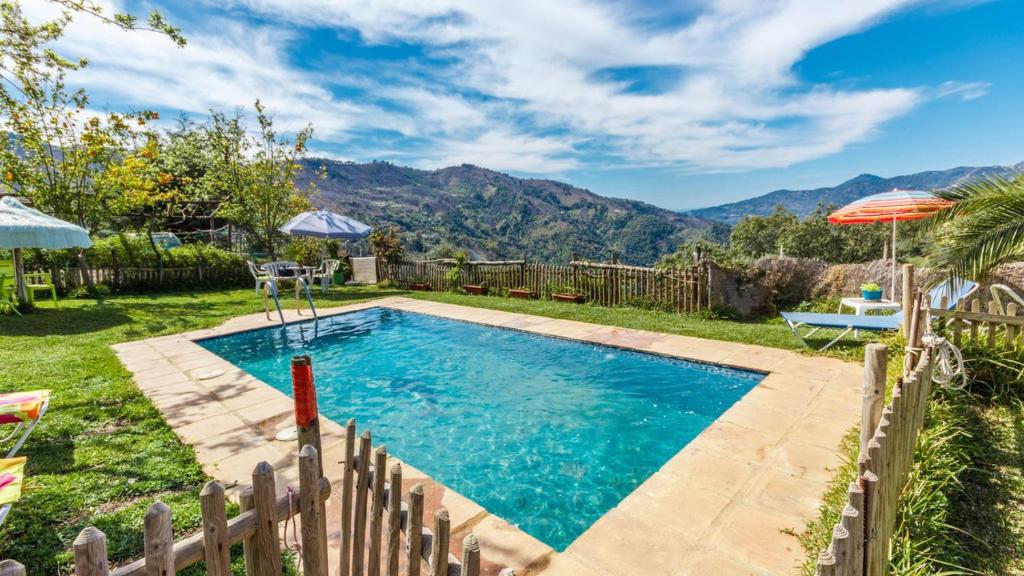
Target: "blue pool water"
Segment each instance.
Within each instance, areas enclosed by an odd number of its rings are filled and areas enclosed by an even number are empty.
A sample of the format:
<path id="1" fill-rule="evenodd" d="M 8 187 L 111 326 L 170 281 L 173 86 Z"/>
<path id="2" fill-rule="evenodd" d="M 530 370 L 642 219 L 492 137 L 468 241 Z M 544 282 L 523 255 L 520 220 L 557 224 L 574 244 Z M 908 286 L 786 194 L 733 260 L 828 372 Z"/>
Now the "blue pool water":
<path id="1" fill-rule="evenodd" d="M 303 352 L 312 355 L 321 414 L 341 424 L 355 416 L 361 429 L 371 429 L 375 444 L 386 444 L 390 452 L 558 550 L 563 550 L 582 532 L 625 497 L 763 378 L 761 374 L 387 309 L 375 308 L 286 327 L 269 328 L 205 340 L 200 344 L 281 391 L 290 394 L 290 357 Z"/>

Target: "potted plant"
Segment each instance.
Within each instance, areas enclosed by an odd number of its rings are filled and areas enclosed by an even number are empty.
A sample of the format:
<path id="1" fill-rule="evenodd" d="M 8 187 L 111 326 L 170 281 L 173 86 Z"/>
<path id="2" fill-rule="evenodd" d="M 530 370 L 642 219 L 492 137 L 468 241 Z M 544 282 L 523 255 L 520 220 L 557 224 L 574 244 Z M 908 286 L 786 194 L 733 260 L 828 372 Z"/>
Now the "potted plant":
<path id="1" fill-rule="evenodd" d="M 474 295 L 486 295 L 488 291 L 488 286 L 486 282 L 476 285 L 463 285 L 463 289 L 469 294 Z"/>
<path id="2" fill-rule="evenodd" d="M 882 298 L 882 288 L 876 283 L 865 283 L 860 286 L 862 297 L 866 301 L 880 301 Z"/>
<path id="3" fill-rule="evenodd" d="M 552 299 L 558 301 L 579 303 L 583 301 L 583 296 L 570 286 L 563 286 L 552 291 L 551 296 Z"/>
<path id="4" fill-rule="evenodd" d="M 538 296 L 538 292 L 531 290 L 527 287 L 519 287 L 515 288 L 509 289 L 509 296 L 513 298 L 526 299 L 536 299 Z"/>

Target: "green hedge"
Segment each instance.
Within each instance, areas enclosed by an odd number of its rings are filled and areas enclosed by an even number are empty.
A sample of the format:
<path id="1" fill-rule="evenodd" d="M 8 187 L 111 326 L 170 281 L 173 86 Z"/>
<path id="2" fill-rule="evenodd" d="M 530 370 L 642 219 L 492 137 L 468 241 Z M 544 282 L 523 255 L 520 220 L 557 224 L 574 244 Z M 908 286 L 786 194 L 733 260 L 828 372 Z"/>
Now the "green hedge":
<path id="1" fill-rule="evenodd" d="M 157 256 L 145 235 L 117 235 L 95 240 L 93 246 L 86 251 L 87 264 L 91 267 L 154 268 L 160 266 Z M 243 256 L 206 243 L 193 243 L 169 250 L 157 248 L 165 268 L 197 267 L 231 267 L 242 266 L 245 261 Z M 27 268 L 59 268 L 76 266 L 75 252 L 71 250 L 50 250 L 30 249 L 25 251 L 25 263 Z M 10 258 L 9 253 L 0 252 L 0 259 Z"/>

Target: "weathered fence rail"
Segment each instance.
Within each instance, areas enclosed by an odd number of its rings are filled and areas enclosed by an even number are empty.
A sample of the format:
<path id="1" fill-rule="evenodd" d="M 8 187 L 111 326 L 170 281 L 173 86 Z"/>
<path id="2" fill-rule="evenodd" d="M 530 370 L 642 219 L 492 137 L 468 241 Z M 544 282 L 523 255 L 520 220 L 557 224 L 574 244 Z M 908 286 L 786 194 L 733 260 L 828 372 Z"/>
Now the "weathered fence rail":
<path id="1" fill-rule="evenodd" d="M 994 301 L 989 302 L 988 309 L 984 311 L 980 300 L 972 299 L 969 303 L 963 300 L 958 301 L 954 310 L 949 310 L 946 301 L 942 302 L 939 308 L 930 309 L 930 314 L 942 320 L 938 323 L 937 332 L 951 341 L 958 347 L 967 341 L 980 339 L 989 347 L 1015 348 L 1024 345 L 1022 338 L 1024 331 L 1024 316 L 1018 315 L 1018 304 L 1010 302 L 1000 314 L 1000 306 Z"/>
<path id="2" fill-rule="evenodd" d="M 241 501 L 243 511 L 231 520 L 226 517 L 224 487 L 216 481 L 207 482 L 200 495 L 203 530 L 175 543 L 172 533 L 172 510 L 159 500 L 150 506 L 144 517 L 144 557 L 130 564 L 111 570 L 108 563 L 106 534 L 94 527 L 84 528 L 73 543 L 76 576 L 143 576 L 149 574 L 173 574 L 201 561 L 206 561 L 208 575 L 231 575 L 229 548 L 241 542 L 248 574 L 268 575 L 281 573 L 281 550 L 278 524 L 300 513 L 304 524 L 318 525 L 316 518 L 325 516 L 324 505 L 331 492 L 330 481 L 321 477 L 315 449 L 307 444 L 299 453 L 300 486 L 298 491 L 279 498 L 276 494 L 274 468 L 265 461 L 257 465 L 252 474 L 252 485 L 244 489 Z M 326 533 L 309 533 L 302 533 L 302 546 L 304 553 L 308 551 L 326 557 Z M 308 574 L 327 574 L 314 571 Z"/>
<path id="3" fill-rule="evenodd" d="M 405 287 L 413 286 L 438 291 L 456 290 L 468 285 L 486 285 L 491 293 L 504 294 L 511 290 L 523 290 L 537 297 L 549 297 L 553 294 L 569 294 L 578 296 L 587 301 L 606 306 L 629 304 L 657 307 L 680 312 L 695 312 L 709 307 L 711 299 L 709 276 L 704 266 L 664 269 L 582 261 L 574 261 L 565 266 L 523 261 L 472 261 L 459 264 L 452 260 L 423 261 L 378 262 L 378 277 Z"/>
<path id="4" fill-rule="evenodd" d="M 880 576 L 887 574 L 891 540 L 894 531 L 898 501 L 911 469 L 917 439 L 924 422 L 934 369 L 934 349 L 922 347 L 928 309 L 920 295 L 915 302 L 908 334 L 909 347 L 904 359 L 904 376 L 898 379 L 893 389 L 890 403 L 883 407 L 886 384 L 887 349 L 883 344 L 871 344 L 866 347 L 860 446 L 857 477 L 849 485 L 847 502 L 834 529 L 831 545 L 818 556 L 817 574 L 821 576 Z"/>
<path id="5" fill-rule="evenodd" d="M 192 267 L 149 268 L 88 267 L 85 272 L 94 285 L 103 284 L 116 291 L 124 290 L 165 289 L 199 287 L 241 287 L 252 281 L 252 277 L 245 266 L 219 267 L 210 267 L 198 266 Z M 86 284 L 82 271 L 76 267 L 37 269 L 33 272 L 49 272 L 59 290 L 65 292 Z"/>

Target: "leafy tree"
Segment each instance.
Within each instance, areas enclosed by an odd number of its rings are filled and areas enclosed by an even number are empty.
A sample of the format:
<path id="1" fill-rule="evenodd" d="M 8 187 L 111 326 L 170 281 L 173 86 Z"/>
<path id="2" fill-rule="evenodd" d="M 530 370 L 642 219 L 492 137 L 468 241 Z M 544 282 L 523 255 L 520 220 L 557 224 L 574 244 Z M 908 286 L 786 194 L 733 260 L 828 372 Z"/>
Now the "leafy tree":
<path id="1" fill-rule="evenodd" d="M 783 205 L 777 205 L 769 216 L 748 215 L 735 225 L 730 236 L 730 246 L 740 254 L 753 258 L 778 253 L 779 241 L 780 236 L 789 228 L 799 224 L 799 220 L 796 215 L 788 211 Z"/>
<path id="2" fill-rule="evenodd" d="M 750 262 L 749 258 L 738 254 L 735 250 L 716 242 L 705 240 L 693 240 L 680 245 L 673 254 L 666 255 L 659 259 L 654 266 L 658 268 L 668 268 L 689 267 L 694 265 L 699 261 L 710 261 L 725 267 L 744 265 Z"/>
<path id="3" fill-rule="evenodd" d="M 146 112 L 124 114 L 110 113 L 104 117 L 88 116 L 86 111 L 87 99 L 83 91 L 67 93 L 64 78 L 67 68 L 54 68 L 42 73 L 32 68 L 16 67 L 12 74 L 22 86 L 21 98 L 12 97 L 10 92 L 0 93 L 0 108 L 4 113 L 0 118 L 0 131 L 14 133 L 13 144 L 0 148 L 0 159 L 5 167 L 4 182 L 12 190 L 29 197 L 39 209 L 83 227 L 91 233 L 97 232 L 109 215 L 116 190 L 108 185 L 112 180 L 104 174 L 115 166 L 119 166 L 118 175 L 129 186 L 129 172 L 140 166 L 141 157 L 135 157 L 129 152 L 139 145 L 141 130 L 157 117 L 156 113 Z M 79 251 L 79 265 L 85 267 L 84 253 Z"/>
<path id="4" fill-rule="evenodd" d="M 96 176 L 97 187 L 110 197 L 111 216 L 118 215 L 136 218 L 137 224 L 126 226 L 144 231 L 149 245 L 156 258 L 158 268 L 162 269 L 164 265 L 163 251 L 158 246 L 153 236 L 154 232 L 166 229 L 167 225 L 175 219 L 175 214 L 180 211 L 179 207 L 186 197 L 181 189 L 175 186 L 172 175 L 163 169 L 160 164 L 162 149 L 157 134 L 150 132 L 145 135 L 144 144 L 123 150 L 119 157 L 119 161 L 109 166 Z"/>
<path id="5" fill-rule="evenodd" d="M 999 264 L 1024 258 L 1024 174 L 1011 179 L 996 178 L 965 182 L 935 193 L 938 197 L 955 202 L 951 207 L 937 213 L 927 224 L 936 239 L 930 254 L 930 263 L 946 271 L 950 278 L 982 279 Z"/>
<path id="6" fill-rule="evenodd" d="M 135 138 L 134 121 L 143 126 L 157 116 L 151 113 L 109 114 L 103 119 L 86 114 L 88 99 L 84 90 L 68 92 L 65 82 L 66 73 L 87 66 L 87 60 L 70 61 L 49 48 L 62 34 L 75 15 L 84 13 L 125 30 L 145 29 L 165 34 L 181 47 L 186 43 L 184 37 L 157 12 L 150 14 L 146 25 L 140 25 L 137 17 L 120 11 L 107 15 L 98 4 L 85 0 L 47 0 L 61 9 L 58 18 L 36 25 L 25 18 L 18 0 L 0 0 L 0 131 L 4 138 L 0 145 L 0 163 L 4 168 L 0 188 L 27 195 L 42 209 L 95 232 L 106 214 L 108 197 L 98 182 L 103 171 L 124 158 L 124 147 Z M 84 252 L 78 251 L 79 266 L 85 267 Z"/>
<path id="7" fill-rule="evenodd" d="M 383 262 L 392 263 L 400 261 L 404 253 L 404 249 L 402 245 L 400 236 L 395 228 L 388 228 L 386 229 L 374 229 L 369 236 L 369 240 L 371 245 L 371 250 L 375 257 Z"/>
<path id="8" fill-rule="evenodd" d="M 815 211 L 797 224 L 783 229 L 778 241 L 786 255 L 794 257 L 814 258 L 828 262 L 842 263 L 867 261 L 879 258 L 883 251 L 883 246 L 889 237 L 890 229 L 887 224 L 835 225 L 828 223 L 827 216 L 835 207 L 820 205 Z"/>
<path id="9" fill-rule="evenodd" d="M 447 239 L 442 239 L 441 241 L 431 247 L 429 251 L 425 254 L 426 259 L 430 260 L 450 258 L 455 258 L 456 253 L 460 252 L 458 248 Z"/>
<path id="10" fill-rule="evenodd" d="M 224 203 L 224 215 L 244 228 L 251 234 L 257 246 L 276 258 L 277 246 L 282 235 L 279 229 L 292 217 L 309 207 L 308 196 L 315 184 L 311 181 L 310 188 L 302 189 L 297 186 L 295 176 L 302 169 L 298 160 L 304 156 L 308 140 L 312 134 L 312 127 L 308 126 L 298 132 L 293 142 L 281 136 L 274 131 L 272 119 L 258 99 L 255 104 L 260 132 L 251 146 L 254 151 L 252 159 L 226 160 L 231 166 L 223 168 L 237 171 L 238 187 Z"/>

